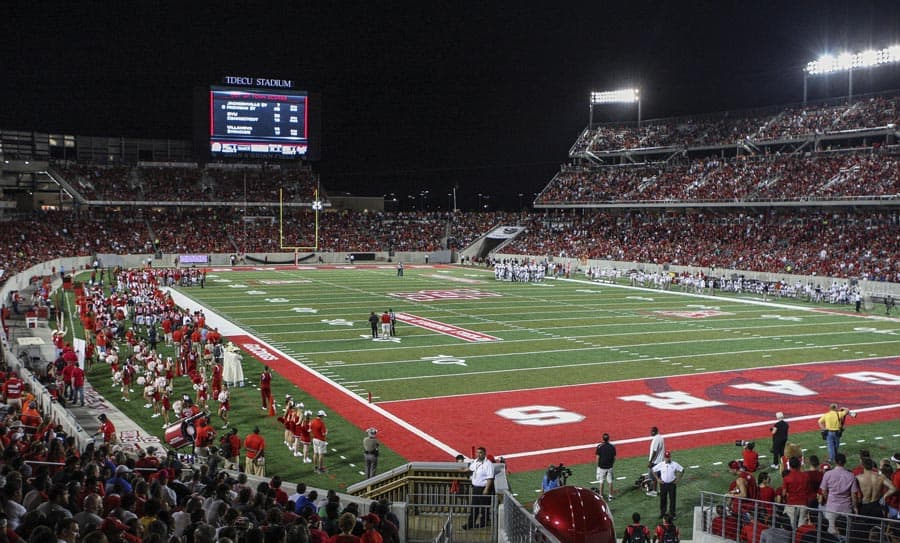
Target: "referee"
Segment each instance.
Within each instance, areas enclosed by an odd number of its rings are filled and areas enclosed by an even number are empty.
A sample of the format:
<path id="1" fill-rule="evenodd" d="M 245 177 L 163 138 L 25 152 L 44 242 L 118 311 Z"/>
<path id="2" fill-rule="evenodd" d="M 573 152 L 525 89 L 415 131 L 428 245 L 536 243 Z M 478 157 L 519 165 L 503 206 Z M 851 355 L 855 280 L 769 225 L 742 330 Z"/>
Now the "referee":
<path id="1" fill-rule="evenodd" d="M 660 488 L 660 516 L 662 517 L 668 513 L 673 521 L 676 517 L 676 487 L 678 483 L 683 475 L 684 469 L 679 463 L 672 461 L 670 451 L 666 451 L 664 455 L 664 460 L 654 465 L 651 471 L 654 475 Z"/>

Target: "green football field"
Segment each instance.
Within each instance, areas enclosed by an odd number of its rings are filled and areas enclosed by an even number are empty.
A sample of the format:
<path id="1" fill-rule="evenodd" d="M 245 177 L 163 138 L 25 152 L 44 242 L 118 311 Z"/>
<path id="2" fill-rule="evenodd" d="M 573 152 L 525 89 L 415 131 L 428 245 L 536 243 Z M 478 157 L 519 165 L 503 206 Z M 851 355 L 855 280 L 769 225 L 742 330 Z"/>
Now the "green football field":
<path id="1" fill-rule="evenodd" d="M 815 313 L 789 299 L 733 296 L 702 297 L 645 289 L 617 288 L 606 284 L 548 279 L 541 283 L 513 283 L 494 280 L 492 271 L 473 268 L 407 268 L 401 279 L 390 266 L 378 268 L 259 271 L 212 273 L 206 289 L 190 288 L 184 293 L 264 340 L 352 389 L 369 392 L 379 401 L 560 385 L 754 367 L 897 355 L 900 350 L 900 323 L 896 320 L 870 320 L 851 314 L 853 307 L 819 304 Z M 399 342 L 370 342 L 361 337 L 370 333 L 367 318 L 372 311 L 379 315 L 388 308 L 501 338 L 497 341 L 467 343 L 448 335 L 398 323 Z M 427 358 L 443 356 L 465 358 L 466 364 L 429 364 Z M 468 299 L 452 297 L 459 290 L 498 294 Z M 400 294 L 424 298 L 420 291 L 436 291 L 429 301 L 413 301 Z M 664 311 L 696 313 L 696 318 L 667 315 Z M 724 313 L 703 318 L 703 312 Z"/>
<path id="2" fill-rule="evenodd" d="M 535 498 L 544 466 L 562 461 L 574 468 L 572 483 L 593 487 L 593 446 L 607 430 L 619 449 L 617 499 L 612 503 L 618 525 L 624 526 L 632 508 L 653 515 L 654 501 L 631 489 L 631 483 L 646 466 L 647 429 L 658 424 L 688 472 L 679 497 L 679 511 L 687 512 L 699 489 L 726 490 L 729 476 L 720 463 L 740 455 L 731 442 L 737 437 L 765 442 L 774 411 L 786 411 L 801 445 L 822 455 L 814 418 L 834 399 L 860 410 L 852 432 L 863 442 L 850 442 L 848 452 L 867 445 L 887 457 L 900 447 L 895 421 L 900 415 L 888 383 L 874 394 L 864 391 L 877 380 L 900 374 L 900 321 L 877 312 L 855 314 L 851 306 L 818 305 L 755 295 L 705 295 L 596 283 L 581 279 L 520 283 L 496 281 L 492 271 L 470 267 L 407 267 L 402 278 L 392 266 L 211 270 L 205 288 L 182 288 L 178 291 L 240 329 L 233 341 L 257 341 L 279 356 L 270 363 L 277 373 L 274 388 L 276 400 L 289 393 L 315 411 L 323 407 L 329 414 L 328 474 L 316 474 L 281 446 L 280 424 L 259 409 L 259 394 L 252 385 L 263 366 L 259 358 L 244 353 L 244 371 L 251 386 L 234 390 L 232 423 L 244 434 L 258 423 L 271 447 L 268 473 L 324 487 L 342 488 L 361 479 L 361 442 L 366 426 L 378 426 L 384 447 L 379 471 L 416 459 L 451 459 L 456 451 L 468 456 L 475 445 L 486 445 L 490 453 L 506 457 L 514 490 L 525 503 Z M 398 315 L 395 338 L 372 340 L 368 317 L 391 309 Z M 149 413 L 132 403 L 118 406 L 150 429 Z M 107 374 L 95 368 L 96 378 L 109 380 Z"/>

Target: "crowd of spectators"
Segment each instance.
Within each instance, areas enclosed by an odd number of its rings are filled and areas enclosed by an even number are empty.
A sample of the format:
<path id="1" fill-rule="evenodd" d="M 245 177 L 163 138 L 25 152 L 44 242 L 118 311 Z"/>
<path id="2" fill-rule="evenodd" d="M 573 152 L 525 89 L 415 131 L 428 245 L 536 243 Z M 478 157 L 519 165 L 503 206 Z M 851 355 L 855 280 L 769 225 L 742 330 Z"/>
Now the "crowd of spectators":
<path id="1" fill-rule="evenodd" d="M 151 202 L 161 201 L 166 202 L 186 201 L 197 202 L 227 201 L 232 202 L 278 202 L 281 197 L 287 202 L 298 201 L 309 202 L 314 199 L 318 188 L 313 175 L 308 169 L 271 167 L 226 169 L 211 166 L 204 168 L 184 166 L 138 166 L 132 167 L 87 165 L 66 163 L 56 165 L 57 169 L 73 188 L 88 200 L 101 200 Z M 319 198 L 324 200 L 325 194 L 320 192 Z"/>
<path id="2" fill-rule="evenodd" d="M 427 251 L 464 248 L 496 226 L 526 225 L 528 231 L 502 250 L 513 254 L 603 259 L 840 277 L 862 277 L 875 280 L 900 281 L 900 219 L 896 211 L 848 211 L 772 208 L 766 211 L 716 210 L 667 212 L 649 209 L 614 212 L 593 209 L 578 213 L 428 212 L 377 212 L 331 211 L 319 215 L 319 252 Z M 225 208 L 183 208 L 179 210 L 146 210 L 135 215 L 104 208 L 86 208 L 77 213 L 43 211 L 26 220 L 7 222 L 0 231 L 0 267 L 6 276 L 60 256 L 92 256 L 98 253 L 126 254 L 173 253 L 242 253 L 279 252 L 281 246 L 314 246 L 315 216 L 306 210 L 287 217 L 282 229 L 276 219 L 249 221 Z"/>
<path id="3" fill-rule="evenodd" d="M 900 234 L 900 215 L 896 211 L 862 212 L 837 212 L 833 210 L 793 210 L 775 209 L 754 212 L 715 210 L 672 212 L 647 209 L 615 213 L 593 210 L 575 213 L 532 215 L 527 225 L 528 231 L 504 248 L 502 252 L 525 255 L 541 255 L 720 268 L 839 277 L 857 277 L 885 281 L 900 281 Z"/>
<path id="4" fill-rule="evenodd" d="M 643 122 L 639 128 L 635 125 L 605 124 L 585 130 L 578 138 L 570 153 L 574 156 L 585 152 L 600 153 L 655 148 L 676 148 L 731 145 L 744 141 L 755 142 L 804 138 L 816 135 L 883 127 L 900 122 L 900 96 L 876 96 L 841 104 L 813 104 L 781 109 L 766 113 L 736 114 L 732 112 L 700 118 L 663 119 Z"/>
<path id="5" fill-rule="evenodd" d="M 84 450 L 77 448 L 74 436 L 67 436 L 51 415 L 41 412 L 28 383 L 13 369 L 0 362 L 0 444 L 3 450 L 0 468 L 0 539 L 5 543 L 165 543 L 288 543 L 365 541 L 399 543 L 397 518 L 391 513 L 387 502 L 372 502 L 365 512 L 356 503 L 342 502 L 336 491 L 320 494 L 300 483 L 290 488 L 278 476 L 252 485 L 245 474 L 219 469 L 220 462 L 185 463 L 176 452 L 122 442 L 104 414 L 100 414 L 102 441 L 89 442 Z M 165 340 L 177 343 L 188 319 L 196 329 L 177 352 L 195 354 L 192 343 L 216 343 L 217 330 L 207 331 L 201 311 L 190 315 L 174 307 L 158 288 L 158 284 L 177 280 L 178 269 L 119 270 L 115 287 L 108 290 L 92 276 L 90 290 L 76 289 L 76 302 L 88 342 L 87 361 L 102 355 L 112 371 L 141 361 L 149 373 L 157 369 L 157 380 L 170 381 L 175 376 L 158 370 L 163 358 L 153 350 L 156 335 L 150 333 L 150 345 L 136 334 L 153 328 L 160 320 Z M 65 391 L 67 382 L 54 370 L 59 367 L 74 368 L 78 358 L 60 335 L 54 334 L 57 359 L 36 374 L 61 406 L 77 397 L 74 390 Z M 122 307 L 133 307 L 133 321 L 126 321 Z M 196 438 L 198 448 L 207 446 L 198 428 Z M 130 381 L 122 378 L 123 400 L 128 401 L 126 390 Z M 182 328 L 167 328 L 167 321 L 176 321 Z M 10 317 L 4 307 L 3 324 Z"/>
<path id="6" fill-rule="evenodd" d="M 566 204 L 624 202 L 743 201 L 747 202 L 896 197 L 900 196 L 900 176 L 895 175 L 900 168 L 900 160 L 892 155 L 867 153 L 838 155 L 820 154 L 796 156 L 777 155 L 760 157 L 714 158 L 697 159 L 687 164 L 659 164 L 628 166 L 609 166 L 597 168 L 567 167 L 554 177 L 537 199 L 540 204 L 562 203 Z"/>
<path id="7" fill-rule="evenodd" d="M 32 416 L 28 407 L 20 411 L 15 405 L 31 401 L 26 387 L 19 396 L 19 376 L 5 370 L 0 377 L 3 381 L 4 399 L 0 429 L 3 456 L 0 462 L 0 539 L 7 543 L 235 543 L 253 542 L 286 543 L 365 541 L 399 542 L 397 520 L 386 502 L 372 502 L 368 511 L 360 511 L 357 503 L 343 503 L 335 491 L 322 496 L 302 483 L 289 487 L 277 476 L 252 486 L 244 473 L 236 475 L 205 464 L 198 467 L 185 466 L 174 452 L 166 453 L 152 446 L 145 449 L 89 444 L 82 452 L 54 421 Z"/>

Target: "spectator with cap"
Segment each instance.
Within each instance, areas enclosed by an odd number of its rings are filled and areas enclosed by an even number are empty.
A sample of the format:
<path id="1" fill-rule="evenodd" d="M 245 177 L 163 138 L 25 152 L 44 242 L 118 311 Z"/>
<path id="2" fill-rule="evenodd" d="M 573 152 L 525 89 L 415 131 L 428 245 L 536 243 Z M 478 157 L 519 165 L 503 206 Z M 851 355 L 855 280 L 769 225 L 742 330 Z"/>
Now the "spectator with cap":
<path id="1" fill-rule="evenodd" d="M 818 419 L 818 424 L 822 432 L 822 436 L 825 440 L 829 451 L 829 463 L 834 463 L 836 460 L 836 454 L 838 451 L 843 431 L 844 422 L 847 416 L 850 412 L 847 408 L 839 407 L 837 403 L 831 403 L 827 412 Z"/>
<path id="2" fill-rule="evenodd" d="M 364 532 L 360 539 L 362 543 L 383 543 L 383 538 L 379 532 L 377 531 L 380 521 L 379 517 L 375 513 L 370 513 L 362 517 L 364 528 Z"/>
<path id="3" fill-rule="evenodd" d="M 310 422 L 310 429 L 312 437 L 313 449 L 313 462 L 315 470 L 320 473 L 325 473 L 324 457 L 327 451 L 327 428 L 324 419 L 327 416 L 325 410 L 318 410 L 316 419 Z"/>
<path id="4" fill-rule="evenodd" d="M 133 493 L 133 488 L 128 476 L 133 471 L 127 466 L 123 464 L 117 466 L 115 469 L 114 476 L 106 481 L 106 494 L 109 494 L 113 492 L 114 487 L 118 485 L 121 489 L 120 495 L 125 495 Z"/>
<path id="5" fill-rule="evenodd" d="M 660 517 L 664 516 L 668 512 L 672 519 L 676 518 L 675 510 L 676 512 L 677 484 L 683 475 L 684 469 L 679 463 L 673 461 L 671 451 L 665 451 L 663 461 L 653 466 L 651 470 L 659 486 L 660 506 Z"/>
<path id="6" fill-rule="evenodd" d="M 363 445 L 364 453 L 366 478 L 372 477 L 376 474 L 379 452 L 380 443 L 376 437 L 378 431 L 374 428 L 368 428 L 366 431 L 366 436 L 363 440 Z"/>

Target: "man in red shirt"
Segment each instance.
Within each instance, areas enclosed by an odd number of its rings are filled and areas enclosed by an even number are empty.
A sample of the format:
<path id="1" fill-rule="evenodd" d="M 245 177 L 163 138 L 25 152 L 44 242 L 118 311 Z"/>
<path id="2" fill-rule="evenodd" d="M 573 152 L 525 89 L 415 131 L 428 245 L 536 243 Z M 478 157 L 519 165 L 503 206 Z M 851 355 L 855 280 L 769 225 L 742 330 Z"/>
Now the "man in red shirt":
<path id="1" fill-rule="evenodd" d="M 323 418 L 327 415 L 324 410 L 319 410 L 316 418 L 310 424 L 310 429 L 312 437 L 313 449 L 313 461 L 315 470 L 321 473 L 325 473 L 324 458 L 327 448 L 327 428 Z"/>
<path id="2" fill-rule="evenodd" d="M 196 428 L 195 443 L 195 448 L 207 447 L 212 444 L 215 436 L 215 431 L 213 427 L 206 419 L 202 417 L 198 419 L 198 424 Z"/>
<path id="3" fill-rule="evenodd" d="M 85 374 L 84 370 L 78 365 L 76 364 L 72 366 L 71 375 L 71 381 L 73 389 L 72 398 L 71 400 L 73 404 L 79 401 L 81 407 L 85 406 L 84 394 Z"/>
<path id="4" fill-rule="evenodd" d="M 790 519 L 793 527 L 796 528 L 798 520 L 797 518 L 801 508 L 807 506 L 807 498 L 808 484 L 806 472 L 800 469 L 800 459 L 792 456 L 789 460 L 790 471 L 783 477 L 782 492 L 785 502 L 785 507 L 784 512 Z"/>
<path id="5" fill-rule="evenodd" d="M 265 477 L 265 464 L 260 459 L 264 458 L 265 444 L 265 440 L 260 434 L 259 426 L 254 428 L 253 432 L 246 437 L 244 443 L 244 447 L 246 451 L 245 468 L 245 472 L 249 475 L 256 475 L 261 477 Z"/>

